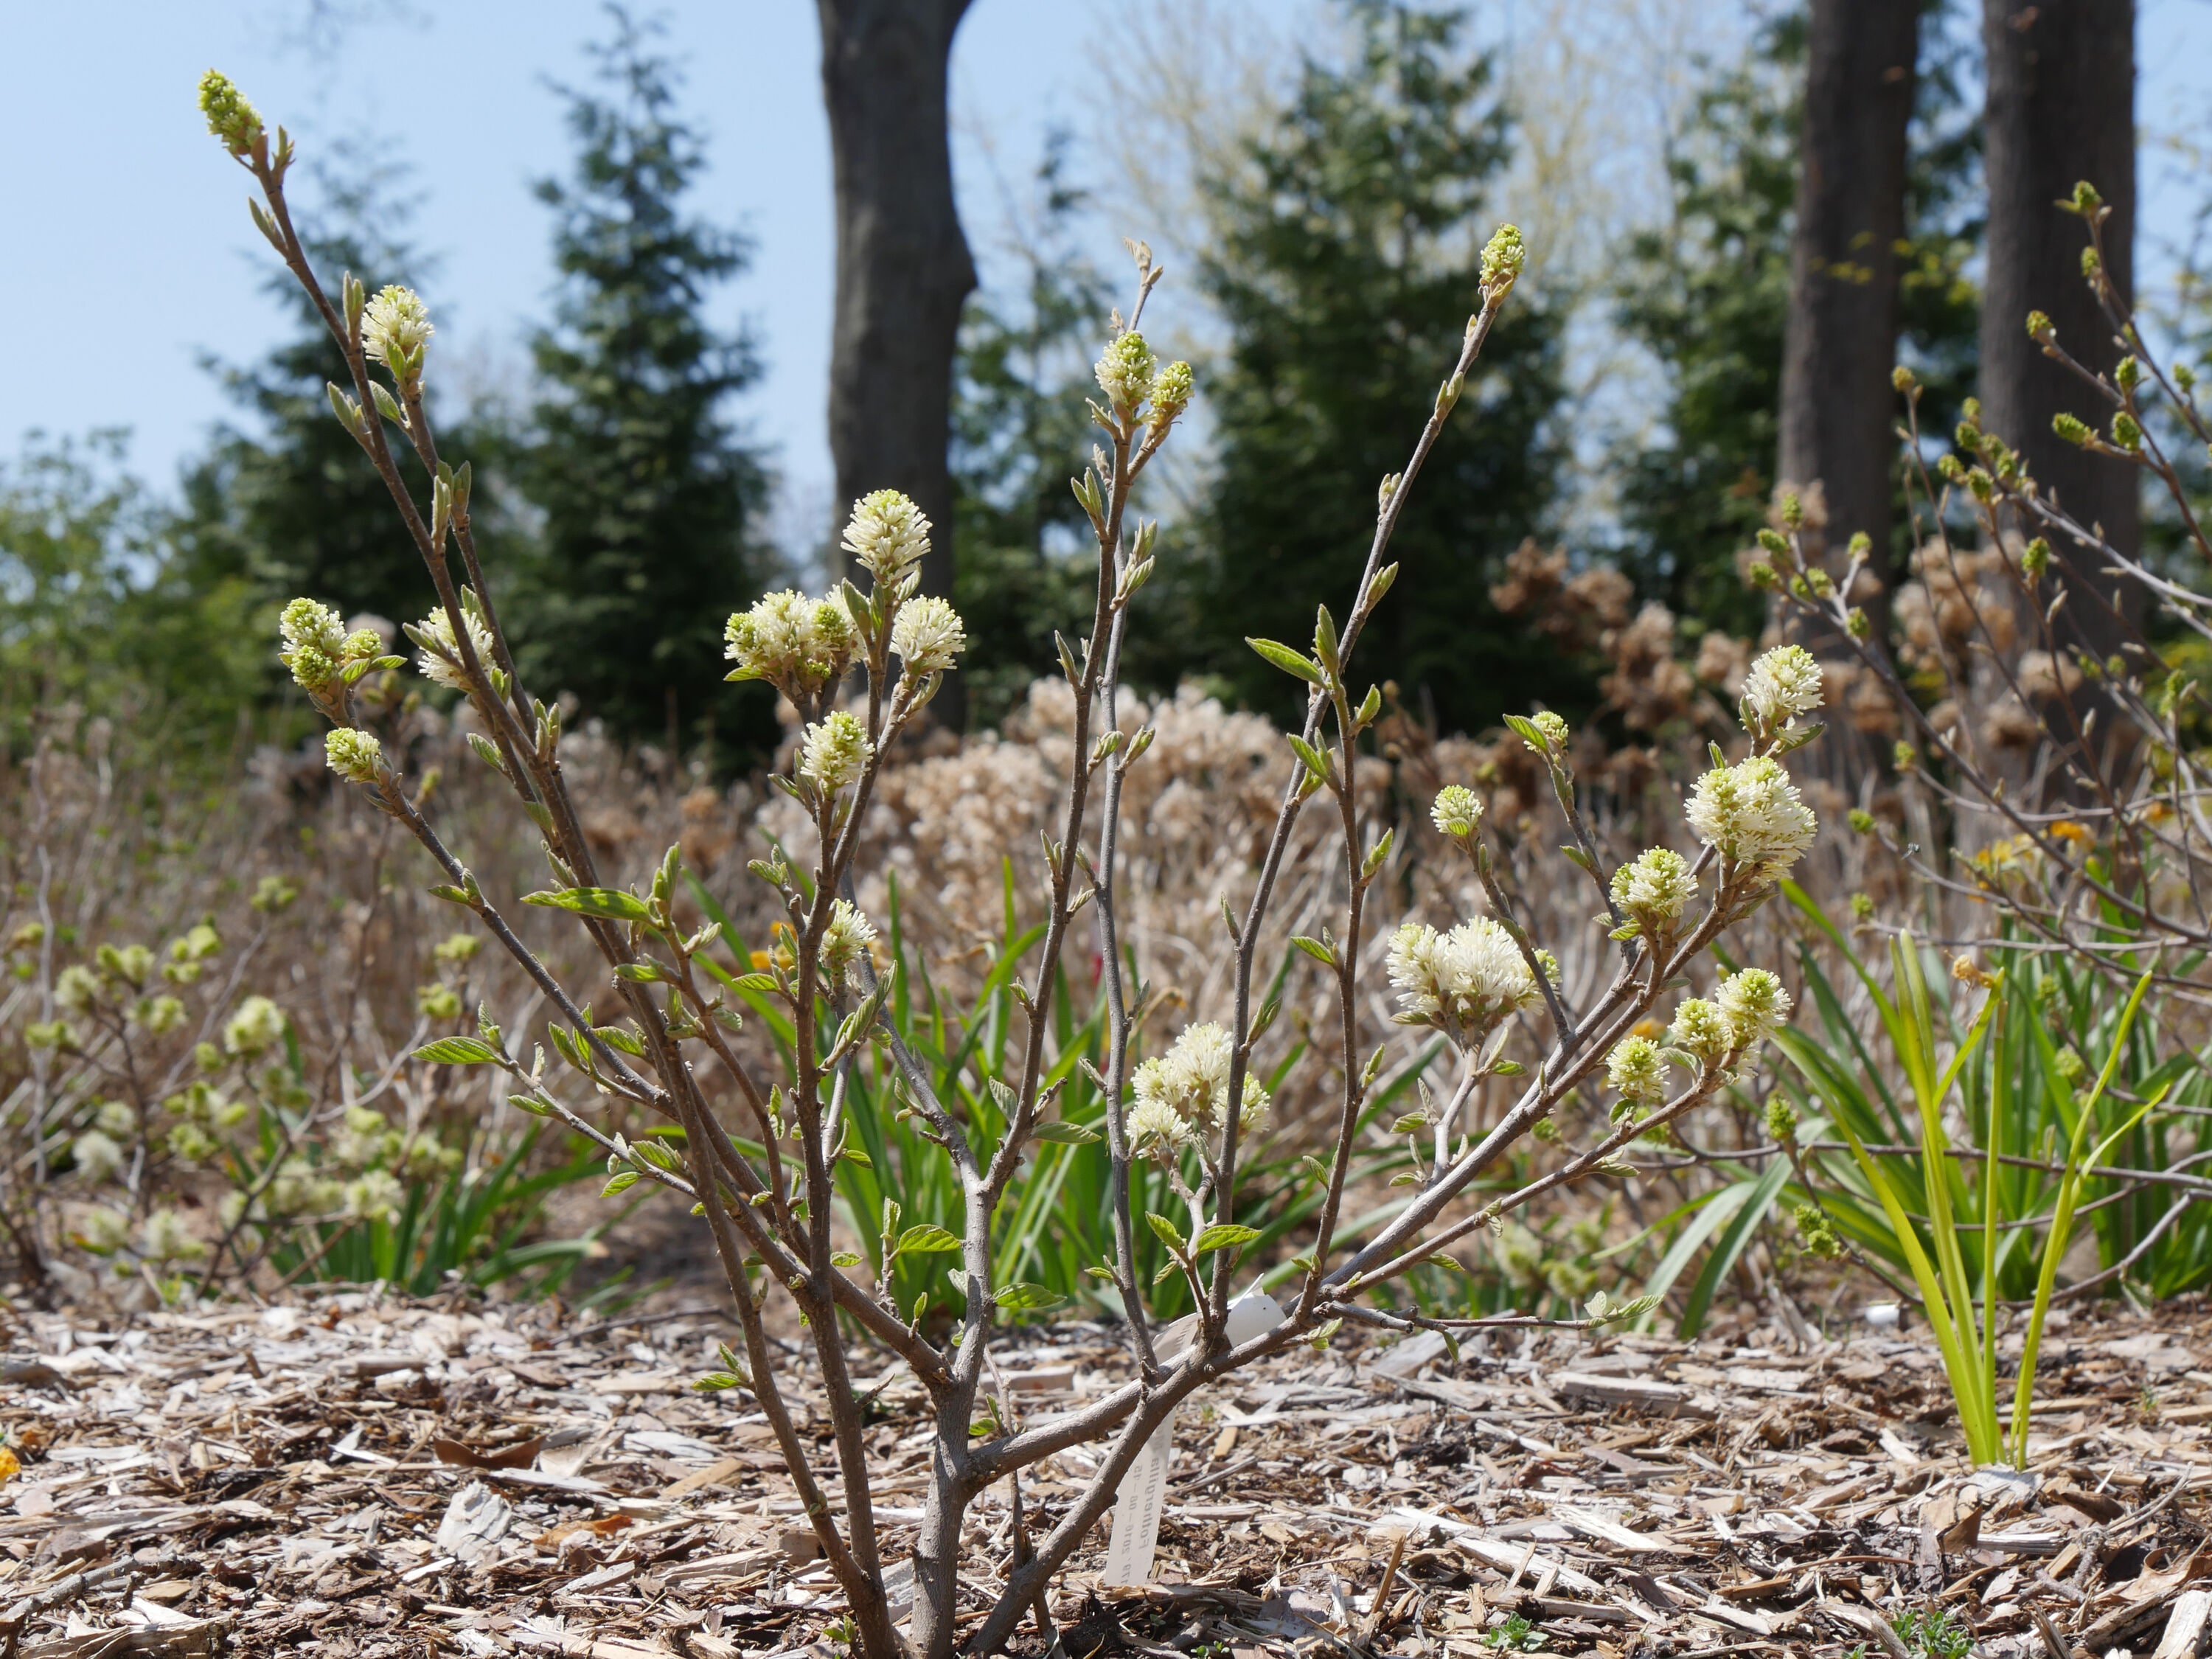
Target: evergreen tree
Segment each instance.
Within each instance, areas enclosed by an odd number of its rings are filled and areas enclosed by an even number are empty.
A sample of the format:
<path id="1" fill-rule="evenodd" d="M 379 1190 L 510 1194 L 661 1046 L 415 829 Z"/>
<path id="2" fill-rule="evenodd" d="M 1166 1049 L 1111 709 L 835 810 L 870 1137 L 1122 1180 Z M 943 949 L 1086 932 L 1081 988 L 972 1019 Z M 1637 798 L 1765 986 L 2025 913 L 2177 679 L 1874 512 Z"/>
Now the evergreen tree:
<path id="1" fill-rule="evenodd" d="M 1018 705 L 1036 677 L 1057 671 L 1054 630 L 1077 639 L 1087 630 L 1094 606 L 1097 558 L 1087 521 L 1067 483 L 1083 471 L 1098 434 L 1085 403 L 1096 395 L 1091 365 L 1105 332 L 1110 301 L 1104 276 L 1074 248 L 1072 227 L 1087 198 L 1066 179 L 1066 137 L 1051 136 L 1037 177 L 1037 218 L 1017 243 L 1023 284 L 1018 295 L 978 295 L 963 317 L 955 385 L 952 462 L 957 499 L 957 602 L 970 640 L 961 672 L 969 684 L 970 726 L 989 726 Z"/>
<path id="2" fill-rule="evenodd" d="M 1619 325 L 1658 360 L 1669 389 L 1658 438 L 1622 459 L 1623 563 L 1643 591 L 1696 624 L 1755 635 L 1765 622 L 1765 601 L 1741 581 L 1734 558 L 1766 520 L 1774 478 L 1805 49 L 1804 16 L 1792 10 L 1765 26 L 1744 61 L 1720 71 L 1697 98 L 1681 141 L 1666 164 L 1674 194 L 1668 225 L 1633 238 L 1618 310 Z M 1978 167 L 1978 131 L 1960 97 L 1961 43 L 1940 3 L 1925 20 L 1907 179 L 1906 247 L 1900 255 L 1901 355 L 1923 373 L 1930 390 L 1923 409 L 1931 431 L 1948 432 L 1975 375 L 1978 297 L 1962 269 L 1980 240 L 1974 200 Z M 1898 514 L 1898 568 L 1909 551 L 1910 529 Z"/>
<path id="3" fill-rule="evenodd" d="M 1307 641 L 1319 603 L 1342 618 L 1372 538 L 1377 483 L 1403 467 L 1477 301 L 1480 251 L 1492 228 L 1484 192 L 1509 156 L 1508 117 L 1490 92 L 1491 64 L 1460 47 L 1466 17 L 1393 0 L 1346 0 L 1355 45 L 1345 64 L 1305 60 L 1293 97 L 1236 173 L 1209 181 L 1216 223 L 1201 276 L 1228 325 L 1229 346 L 1206 383 L 1218 432 L 1218 471 L 1206 521 L 1210 544 L 1184 592 L 1211 665 L 1243 700 L 1284 713 L 1304 705 L 1297 688 L 1249 651 L 1247 634 Z M 1558 327 L 1529 283 L 1517 292 L 1421 474 L 1390 548 L 1401 574 L 1373 622 L 1367 660 L 1430 702 L 1445 729 L 1478 729 L 1537 698 L 1572 707 L 1589 696 L 1574 669 L 1495 611 L 1487 591 L 1506 553 L 1545 525 L 1560 453 L 1547 422 L 1561 397 Z"/>
<path id="4" fill-rule="evenodd" d="M 542 694 L 566 689 L 617 733 L 634 738 L 732 726 L 721 630 L 728 613 L 757 596 L 769 561 L 753 526 L 768 489 L 764 469 L 722 413 L 728 397 L 754 382 L 759 368 L 749 338 L 720 334 L 703 313 L 708 291 L 744 269 L 749 249 L 741 237 L 684 215 L 679 200 L 704 163 L 697 134 L 675 113 L 673 68 L 648 48 L 647 32 L 617 11 L 615 39 L 596 51 L 604 94 L 568 89 L 568 122 L 580 148 L 573 179 L 538 186 L 556 216 L 555 263 L 562 280 L 554 328 L 538 334 L 532 349 L 545 391 L 534 411 L 534 435 L 519 468 L 525 492 L 544 518 L 536 568 L 512 605 L 520 669 Z M 773 738 L 768 702 L 747 699 L 740 743 Z"/>

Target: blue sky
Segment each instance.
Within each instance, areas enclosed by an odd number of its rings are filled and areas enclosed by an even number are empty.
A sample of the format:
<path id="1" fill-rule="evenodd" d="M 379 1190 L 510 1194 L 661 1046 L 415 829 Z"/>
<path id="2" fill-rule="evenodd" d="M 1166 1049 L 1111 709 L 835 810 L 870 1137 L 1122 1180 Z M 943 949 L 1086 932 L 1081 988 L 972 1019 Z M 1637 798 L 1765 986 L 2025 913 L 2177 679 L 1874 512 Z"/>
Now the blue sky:
<path id="1" fill-rule="evenodd" d="M 284 322 L 260 287 L 273 258 L 246 218 L 247 179 L 204 134 L 192 98 L 200 72 L 221 65 L 271 121 L 285 121 L 304 143 L 374 136 L 380 155 L 409 164 L 422 201 L 411 240 L 437 260 L 428 289 L 447 372 L 495 374 L 520 366 L 526 326 L 547 313 L 549 220 L 530 182 L 565 167 L 570 148 L 548 81 L 585 77 L 580 43 L 606 32 L 598 0 L 489 0 L 379 7 L 380 21 L 351 21 L 319 49 L 301 37 L 308 0 L 173 4 L 0 1 L 0 36 L 16 70 L 0 112 L 0 220 L 13 228 L 0 270 L 0 307 L 23 321 L 0 361 L 0 454 L 28 427 L 64 434 L 128 424 L 134 467 L 164 485 L 228 407 L 202 356 L 249 362 L 280 336 Z M 707 133 L 710 170 L 694 193 L 694 210 L 755 239 L 754 269 L 726 289 L 718 307 L 726 322 L 747 318 L 761 335 L 767 375 L 740 411 L 804 499 L 828 507 L 824 404 L 834 252 L 828 135 L 820 100 L 817 23 L 809 0 L 685 0 L 660 8 L 685 82 L 682 104 Z M 975 0 L 957 38 L 954 70 L 963 214 L 981 255 L 999 201 L 990 156 L 1018 173 L 1037 155 L 1048 121 L 1069 118 L 1068 82 L 1091 27 L 1081 0 Z"/>
<path id="2" fill-rule="evenodd" d="M 0 458 L 33 426 L 59 434 L 130 426 L 134 468 L 162 487 L 228 410 L 202 357 L 251 362 L 276 337 L 283 321 L 260 286 L 272 260 L 245 215 L 247 181 L 204 136 L 193 106 L 193 82 L 210 64 L 232 73 L 269 118 L 285 120 L 309 147 L 350 136 L 410 168 L 421 203 L 410 240 L 438 263 L 425 287 L 438 320 L 440 370 L 465 381 L 518 378 L 526 327 L 548 312 L 547 216 L 529 189 L 533 178 L 565 167 L 569 148 L 549 80 L 579 80 L 587 70 L 580 45 L 606 30 L 599 0 L 322 0 L 345 24 L 316 45 L 302 37 L 312 0 L 152 4 L 149 0 L 0 0 L 0 42 L 15 71 L 0 110 L 0 219 L 12 232 L 0 269 L 0 313 L 16 319 L 0 362 Z M 722 319 L 756 325 L 767 374 L 738 411 L 786 480 L 775 532 L 788 548 L 811 544 L 830 518 L 824 403 L 833 255 L 827 127 L 820 107 L 816 12 L 811 0 L 667 0 L 668 45 L 686 75 L 682 101 L 708 137 L 709 167 L 693 207 L 755 239 L 755 265 L 717 301 Z M 1091 127 L 1085 62 L 1108 38 L 1094 0 L 975 0 L 957 40 L 954 69 L 955 161 L 964 221 L 988 280 L 1008 182 L 1018 190 L 1052 123 Z M 2146 273 L 2206 193 L 2203 170 L 2178 165 L 2162 138 L 2212 137 L 2212 0 L 2142 0 L 2139 51 Z M 1577 6 L 1597 18 L 1623 10 L 1619 0 L 1553 0 L 1565 12 L 1504 0 L 1476 8 L 1481 36 L 1508 46 L 1544 21 L 1571 29 Z M 1689 14 L 1727 28 L 1693 27 L 1689 41 L 1713 50 L 1742 23 L 1729 0 L 1703 0 Z M 1099 216 L 1092 254 L 1114 270 L 1121 234 L 1158 232 Z M 1304 14 L 1304 0 L 1236 0 L 1278 27 Z M 1681 9 L 1675 0 L 1642 0 L 1654 15 Z M 1079 167 L 1104 167 L 1111 158 L 1078 151 Z"/>

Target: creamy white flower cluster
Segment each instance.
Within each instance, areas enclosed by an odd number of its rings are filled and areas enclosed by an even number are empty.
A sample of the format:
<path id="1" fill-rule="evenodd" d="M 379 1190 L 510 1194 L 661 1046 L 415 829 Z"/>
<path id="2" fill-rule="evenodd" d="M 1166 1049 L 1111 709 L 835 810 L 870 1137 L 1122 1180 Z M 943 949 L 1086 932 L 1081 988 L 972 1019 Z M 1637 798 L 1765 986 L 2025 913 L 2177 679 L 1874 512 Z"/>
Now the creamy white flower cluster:
<path id="1" fill-rule="evenodd" d="M 1607 1058 L 1607 1081 L 1627 1103 L 1651 1109 L 1662 1103 L 1667 1091 L 1666 1061 L 1691 1066 L 1702 1077 L 1719 1074 L 1787 1023 L 1794 1002 L 1776 975 L 1763 969 L 1745 969 L 1723 979 L 1713 999 L 1687 999 L 1680 1005 L 1662 1043 L 1638 1035 L 1617 1043 Z"/>
<path id="2" fill-rule="evenodd" d="M 766 680 L 794 701 L 810 697 L 843 676 L 859 644 L 859 636 L 842 592 L 815 600 L 792 588 L 766 594 L 744 612 L 732 614 L 726 626 L 726 656 L 738 665 L 727 678 L 732 681 Z"/>
<path id="3" fill-rule="evenodd" d="M 1131 1079 L 1134 1100 L 1126 1120 L 1132 1149 L 1139 1155 L 1168 1158 L 1205 1135 L 1226 1129 L 1231 1050 L 1228 1032 L 1218 1024 L 1206 1022 L 1187 1026 L 1165 1054 L 1143 1061 Z M 1249 1072 L 1243 1081 L 1238 1121 L 1240 1134 L 1252 1133 L 1264 1123 L 1271 1097 Z"/>
<path id="4" fill-rule="evenodd" d="M 842 898 L 834 902 L 830 918 L 824 931 L 819 958 L 821 972 L 829 984 L 858 989 L 863 982 L 859 972 L 862 962 L 869 960 L 878 933 L 869 919 L 854 905 Z"/>
<path id="5" fill-rule="evenodd" d="M 410 391 L 419 386 L 428 341 L 435 331 L 422 301 L 410 288 L 388 284 L 365 303 L 360 334 L 365 352 L 385 362 L 396 381 Z"/>
<path id="6" fill-rule="evenodd" d="M 1610 884 L 1611 897 L 1639 933 L 1657 942 L 1672 935 L 1698 885 L 1687 861 L 1669 848 L 1650 848 L 1615 871 Z"/>
<path id="7" fill-rule="evenodd" d="M 456 634 L 446 610 L 440 605 L 418 623 L 408 626 L 405 632 L 418 648 L 416 661 L 419 672 L 434 683 L 454 690 L 467 690 Z M 477 663 L 489 675 L 496 665 L 494 642 L 474 593 L 465 589 L 460 599 L 464 623 Z"/>
<path id="8" fill-rule="evenodd" d="M 349 666 L 377 658 L 383 649 L 382 637 L 373 629 L 363 628 L 348 633 L 337 612 L 328 605 L 301 597 L 289 603 L 280 617 L 280 659 L 301 689 L 325 698 L 335 695 Z"/>
<path id="9" fill-rule="evenodd" d="M 1722 882 L 1747 881 L 1753 890 L 1773 884 L 1812 846 L 1818 822 L 1778 760 L 1758 754 L 1732 766 L 1712 769 L 1698 781 L 1686 805 L 1685 815 L 1696 834 L 1722 856 Z"/>
<path id="10" fill-rule="evenodd" d="M 1160 367 L 1143 336 L 1133 331 L 1122 333 L 1109 344 L 1095 366 L 1095 378 L 1118 416 L 1132 422 L 1149 407 L 1149 423 L 1156 438 L 1185 410 L 1194 392 L 1194 374 L 1188 362 L 1178 361 Z"/>
<path id="11" fill-rule="evenodd" d="M 1510 933 L 1495 920 L 1478 916 L 1441 933 L 1426 924 L 1407 921 L 1394 933 L 1388 952 L 1388 973 L 1401 1002 L 1400 1023 L 1435 1027 L 1465 1047 L 1479 1042 L 1501 1018 L 1533 1003 L 1540 988 Z"/>
<path id="12" fill-rule="evenodd" d="M 1823 676 L 1818 661 L 1801 646 L 1792 644 L 1772 648 L 1756 660 L 1746 678 L 1738 707 L 1741 721 L 1756 742 L 1769 742 L 1795 728 L 1796 719 L 1818 708 L 1823 701 Z"/>

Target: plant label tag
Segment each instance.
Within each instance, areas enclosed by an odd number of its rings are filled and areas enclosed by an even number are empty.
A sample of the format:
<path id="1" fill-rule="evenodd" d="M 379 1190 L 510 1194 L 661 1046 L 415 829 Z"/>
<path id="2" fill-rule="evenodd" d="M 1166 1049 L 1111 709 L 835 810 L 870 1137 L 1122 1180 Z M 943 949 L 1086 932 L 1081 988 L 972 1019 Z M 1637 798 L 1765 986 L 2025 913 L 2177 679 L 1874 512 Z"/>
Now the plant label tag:
<path id="1" fill-rule="evenodd" d="M 1150 1581 L 1173 1453 L 1174 1413 L 1170 1413 L 1142 1446 L 1117 1489 L 1112 1529 L 1101 1583 L 1104 1585 L 1141 1585 Z M 1239 1298 L 1229 1308 L 1225 1331 L 1232 1347 L 1250 1340 L 1279 1325 L 1285 1315 L 1278 1304 L 1263 1291 L 1254 1291 Z M 1165 1328 L 1154 1348 L 1163 1364 L 1181 1358 L 1197 1330 L 1197 1316 L 1192 1314 Z"/>

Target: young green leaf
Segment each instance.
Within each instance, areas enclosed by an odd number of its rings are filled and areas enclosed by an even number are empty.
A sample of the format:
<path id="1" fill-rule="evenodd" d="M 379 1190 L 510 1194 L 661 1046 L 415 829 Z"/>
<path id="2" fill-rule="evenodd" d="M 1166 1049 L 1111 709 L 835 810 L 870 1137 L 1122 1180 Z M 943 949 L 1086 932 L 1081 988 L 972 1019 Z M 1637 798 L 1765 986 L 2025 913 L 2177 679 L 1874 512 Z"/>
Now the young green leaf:
<path id="1" fill-rule="evenodd" d="M 1203 1230 L 1194 1243 L 1192 1254 L 1200 1255 L 1224 1249 L 1237 1248 L 1249 1243 L 1260 1237 L 1260 1230 L 1248 1225 L 1228 1224 L 1215 1224 Z"/>
<path id="2" fill-rule="evenodd" d="M 526 903 L 566 910 L 586 917 L 612 921 L 643 923 L 651 921 L 651 912 L 644 901 L 622 890 L 596 887 L 577 887 L 542 891 L 525 896 Z"/>
<path id="3" fill-rule="evenodd" d="M 451 1036 L 428 1043 L 414 1051 L 412 1058 L 437 1064 L 474 1065 L 495 1062 L 500 1056 L 498 1051 L 479 1039 L 465 1036 Z"/>

